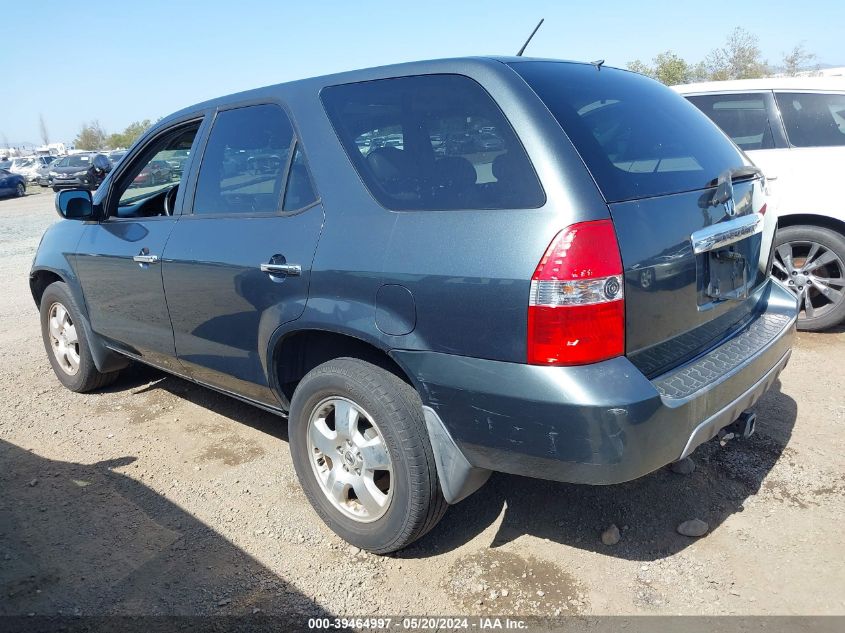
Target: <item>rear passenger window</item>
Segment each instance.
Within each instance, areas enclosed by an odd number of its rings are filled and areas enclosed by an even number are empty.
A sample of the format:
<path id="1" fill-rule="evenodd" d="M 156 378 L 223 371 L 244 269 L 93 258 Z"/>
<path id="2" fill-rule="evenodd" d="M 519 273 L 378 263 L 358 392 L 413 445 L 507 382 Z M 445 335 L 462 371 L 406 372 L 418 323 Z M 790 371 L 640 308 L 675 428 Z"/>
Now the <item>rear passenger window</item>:
<path id="1" fill-rule="evenodd" d="M 790 144 L 797 147 L 843 146 L 845 142 L 845 94 L 795 93 L 777 93 L 776 97 Z"/>
<path id="2" fill-rule="evenodd" d="M 326 110 L 349 157 L 370 192 L 385 207 L 395 210 L 424 210 L 534 208 L 545 203 L 545 196 L 528 157 L 512 128 L 488 93 L 475 81 L 461 75 L 425 75 L 327 87 L 320 93 Z"/>
<path id="3" fill-rule="evenodd" d="M 297 146 L 295 150 L 288 177 L 283 208 L 284 211 L 294 211 L 310 205 L 316 202 L 317 197 L 314 191 L 301 149 Z"/>
<path id="4" fill-rule="evenodd" d="M 292 125 L 285 112 L 277 105 L 258 105 L 223 111 L 217 115 L 203 157 L 198 179 L 193 211 L 198 214 L 264 213 L 279 211 L 293 137 Z"/>
<path id="5" fill-rule="evenodd" d="M 775 148 L 764 96 L 760 94 L 732 94 L 730 95 L 711 95 L 686 97 L 712 120 L 743 150 L 754 150 Z"/>

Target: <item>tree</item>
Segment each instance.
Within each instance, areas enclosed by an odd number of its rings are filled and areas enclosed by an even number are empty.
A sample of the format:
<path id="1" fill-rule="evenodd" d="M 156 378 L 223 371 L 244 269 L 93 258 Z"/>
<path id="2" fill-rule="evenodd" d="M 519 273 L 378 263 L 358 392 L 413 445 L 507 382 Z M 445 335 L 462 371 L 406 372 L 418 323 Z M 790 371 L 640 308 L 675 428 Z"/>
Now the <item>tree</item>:
<path id="1" fill-rule="evenodd" d="M 653 59 L 651 65 L 645 63 L 638 59 L 628 63 L 627 68 L 631 71 L 646 75 L 667 85 L 675 85 L 705 79 L 705 73 L 701 63 L 693 65 L 689 63 L 672 51 L 668 50 L 658 54 Z"/>
<path id="2" fill-rule="evenodd" d="M 148 118 L 144 120 L 131 123 L 122 131 L 124 132 L 110 134 L 106 140 L 106 145 L 111 148 L 127 148 L 150 127 L 151 122 Z"/>
<path id="3" fill-rule="evenodd" d="M 105 147 L 106 134 L 97 120 L 95 120 L 83 125 L 74 142 L 75 149 L 90 150 L 96 150 Z"/>
<path id="4" fill-rule="evenodd" d="M 671 51 L 666 51 L 658 54 L 654 59 L 655 78 L 665 84 L 670 85 L 685 83 L 689 82 L 691 71 L 689 64 L 683 59 Z"/>
<path id="5" fill-rule="evenodd" d="M 784 53 L 782 58 L 783 68 L 783 73 L 788 76 L 797 76 L 799 72 L 808 70 L 812 62 L 816 60 L 816 55 L 806 50 L 804 42 L 800 42 L 788 53 Z"/>
<path id="6" fill-rule="evenodd" d="M 746 79 L 764 77 L 768 74 L 769 70 L 767 62 L 763 60 L 758 38 L 740 27 L 736 27 L 728 37 L 725 46 L 714 50 L 705 58 L 704 63 L 709 80 Z"/>
<path id="7" fill-rule="evenodd" d="M 46 147 L 49 143 L 49 136 L 45 120 L 44 119 L 43 114 L 39 114 L 39 121 L 40 133 L 43 144 Z"/>
<path id="8" fill-rule="evenodd" d="M 653 78 L 655 78 L 655 72 L 653 68 L 647 64 L 638 59 L 628 62 L 626 66 L 628 70 Z"/>

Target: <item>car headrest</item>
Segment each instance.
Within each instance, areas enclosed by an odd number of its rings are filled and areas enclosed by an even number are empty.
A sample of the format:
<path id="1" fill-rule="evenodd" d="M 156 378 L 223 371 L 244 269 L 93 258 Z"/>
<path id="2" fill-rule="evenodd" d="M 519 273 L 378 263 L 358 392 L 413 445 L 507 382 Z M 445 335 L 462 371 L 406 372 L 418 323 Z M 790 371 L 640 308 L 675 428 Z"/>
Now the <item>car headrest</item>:
<path id="1" fill-rule="evenodd" d="M 435 181 L 442 186 L 453 188 L 469 188 L 476 184 L 477 178 L 477 173 L 471 162 L 467 159 L 463 157 L 445 157 L 437 160 L 434 165 L 434 171 Z"/>
<path id="2" fill-rule="evenodd" d="M 372 172 L 376 179 L 383 183 L 394 181 L 403 177 L 407 174 L 407 159 L 402 150 L 394 147 L 381 147 L 373 150 L 368 153 L 366 159 L 370 166 Z"/>
<path id="3" fill-rule="evenodd" d="M 507 184 L 511 184 L 531 177 L 531 174 L 525 161 L 509 153 L 499 155 L 495 158 L 492 164 L 492 172 L 497 181 Z"/>

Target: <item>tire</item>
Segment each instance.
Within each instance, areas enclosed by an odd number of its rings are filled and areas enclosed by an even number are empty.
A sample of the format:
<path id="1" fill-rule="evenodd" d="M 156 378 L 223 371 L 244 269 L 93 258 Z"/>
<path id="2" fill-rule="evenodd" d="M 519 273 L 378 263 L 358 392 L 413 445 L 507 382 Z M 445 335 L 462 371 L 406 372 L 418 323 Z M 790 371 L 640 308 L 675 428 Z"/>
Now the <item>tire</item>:
<path id="1" fill-rule="evenodd" d="M 16 187 L 16 197 L 24 197 L 26 194 L 26 189 L 24 184 L 22 183 L 18 183 Z"/>
<path id="2" fill-rule="evenodd" d="M 840 324 L 845 318 L 845 286 L 842 281 L 845 277 L 845 236 L 828 228 L 812 225 L 796 225 L 777 229 L 772 274 L 785 283 L 790 290 L 800 298 L 799 315 L 797 326 L 800 331 L 821 331 Z M 820 262 L 825 262 L 816 268 L 804 269 Z"/>
<path id="3" fill-rule="evenodd" d="M 54 282 L 45 289 L 40 302 L 40 309 L 42 337 L 49 360 L 58 379 L 69 390 L 80 393 L 86 392 L 101 388 L 115 381 L 119 375 L 119 371 L 104 373 L 99 372 L 94 364 L 85 329 L 82 325 L 81 313 L 66 284 L 62 282 Z M 72 327 L 72 334 L 69 327 L 63 328 L 62 337 L 55 338 L 51 331 L 51 321 L 55 316 L 58 326 L 64 321 L 59 315 L 59 308 L 65 309 L 68 317 L 67 323 Z M 59 352 L 58 339 L 64 344 L 64 352 Z"/>
<path id="4" fill-rule="evenodd" d="M 292 399 L 289 421 L 289 438 L 293 461 L 300 482 L 309 501 L 323 521 L 339 536 L 353 545 L 374 553 L 383 554 L 401 549 L 423 536 L 437 524 L 448 507 L 440 488 L 433 454 L 424 421 L 421 401 L 416 391 L 393 373 L 372 364 L 352 358 L 338 358 L 320 365 L 307 374 L 298 385 Z M 383 508 L 370 512 L 358 498 L 356 483 L 340 495 L 346 500 L 341 502 L 331 498 L 321 478 L 337 472 L 338 482 L 345 476 L 364 482 L 365 477 L 355 477 L 354 458 L 349 459 L 349 452 L 335 452 L 334 443 L 343 441 L 334 420 L 335 412 L 342 410 L 343 403 L 359 410 L 361 415 L 353 426 L 352 436 L 386 450 L 389 466 L 388 486 L 384 486 L 386 470 L 372 470 L 369 483 L 377 482 L 383 497 L 388 496 Z M 320 437 L 327 444 L 325 453 L 318 449 L 314 430 L 320 422 L 335 438 Z M 369 472 L 365 456 L 358 474 Z M 349 442 L 350 452 L 358 450 L 353 442 Z M 373 495 L 367 494 L 371 508 Z"/>

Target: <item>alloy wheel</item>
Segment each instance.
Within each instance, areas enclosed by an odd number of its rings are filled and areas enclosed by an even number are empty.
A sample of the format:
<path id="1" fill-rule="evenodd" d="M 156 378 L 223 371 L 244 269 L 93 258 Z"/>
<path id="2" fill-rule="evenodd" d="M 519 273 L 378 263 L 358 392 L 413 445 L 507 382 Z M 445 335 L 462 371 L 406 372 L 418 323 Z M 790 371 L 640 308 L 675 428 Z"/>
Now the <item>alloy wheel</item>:
<path id="1" fill-rule="evenodd" d="M 324 494 L 334 507 L 347 517 L 365 523 L 375 521 L 384 515 L 390 504 L 393 492 L 393 464 L 383 437 L 372 417 L 352 400 L 339 397 L 331 397 L 323 400 L 314 408 L 309 418 L 307 433 L 309 458 L 312 469 Z"/>
<path id="2" fill-rule="evenodd" d="M 794 241 L 784 243 L 776 248 L 772 271 L 773 275 L 782 281 L 793 294 L 799 298 L 799 316 L 809 319 L 819 318 L 838 307 L 845 299 L 845 264 L 837 254 L 828 248 L 818 243 L 810 241 Z"/>
<path id="3" fill-rule="evenodd" d="M 57 301 L 50 306 L 48 320 L 49 336 L 53 353 L 63 371 L 69 375 L 74 375 L 79 371 L 80 361 L 79 342 L 77 330 L 66 307 Z"/>

